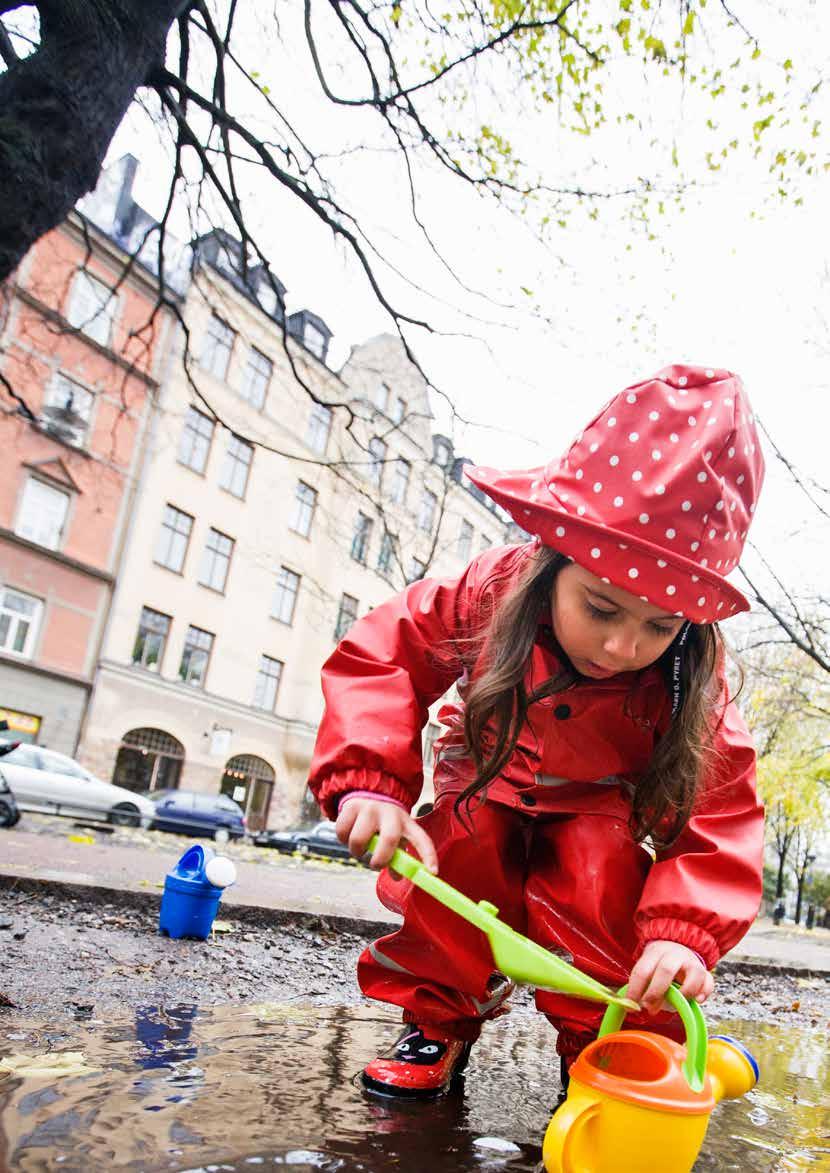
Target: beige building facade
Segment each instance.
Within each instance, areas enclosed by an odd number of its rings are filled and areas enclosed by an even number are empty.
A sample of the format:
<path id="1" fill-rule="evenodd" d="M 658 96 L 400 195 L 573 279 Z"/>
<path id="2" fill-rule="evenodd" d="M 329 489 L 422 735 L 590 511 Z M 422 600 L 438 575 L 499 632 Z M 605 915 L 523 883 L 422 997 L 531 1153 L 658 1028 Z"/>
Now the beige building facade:
<path id="1" fill-rule="evenodd" d="M 393 336 L 381 336 L 355 348 L 339 374 L 326 365 L 329 334 L 324 322 L 308 310 L 282 320 L 282 286 L 268 273 L 244 268 L 233 239 L 218 233 L 205 239 L 183 309 L 183 320 L 150 424 L 144 464 L 78 757 L 95 773 L 137 790 L 168 787 L 231 796 L 245 808 L 250 829 L 286 826 L 313 815 L 305 796 L 305 784 L 322 705 L 319 669 L 349 624 L 421 574 L 454 574 L 484 547 L 506 540 L 505 517 L 465 481 L 449 440 L 433 435 L 426 383 Z"/>

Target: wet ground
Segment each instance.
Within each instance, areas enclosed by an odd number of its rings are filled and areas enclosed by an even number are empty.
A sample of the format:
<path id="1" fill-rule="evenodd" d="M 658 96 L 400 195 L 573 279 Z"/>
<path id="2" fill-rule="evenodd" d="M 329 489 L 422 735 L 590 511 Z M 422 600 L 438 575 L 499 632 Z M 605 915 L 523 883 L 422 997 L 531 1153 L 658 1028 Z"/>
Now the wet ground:
<path id="1" fill-rule="evenodd" d="M 0 989 L 7 1005 L 0 1010 L 0 1056 L 83 1053 L 89 1073 L 70 1077 L 0 1078 L 0 1171 L 248 1169 L 259 1164 L 350 1173 L 459 1173 L 469 1170 L 539 1170 L 541 1140 L 558 1090 L 551 1028 L 532 1013 L 524 994 L 510 1016 L 492 1025 L 475 1049 L 463 1091 L 433 1105 L 389 1105 L 368 1100 L 352 1080 L 368 1058 L 397 1034 L 396 1015 L 361 1001 L 352 973 L 364 938 L 294 925 L 238 921 L 225 909 L 220 930 L 208 942 L 172 941 L 157 934 L 153 913 L 47 893 L 0 892 Z M 742 1038 L 758 1054 L 763 1082 L 748 1098 L 718 1108 L 696 1170 L 756 1172 L 830 1169 L 830 1061 L 827 1048 L 828 984 L 820 979 L 729 972 L 719 979 L 717 997 L 706 1008 L 710 1027 Z"/>
<path id="2" fill-rule="evenodd" d="M 540 1168 L 541 1142 L 557 1089 L 552 1073 L 550 1029 L 524 1012 L 493 1025 L 477 1046 L 460 1090 L 434 1104 L 389 1104 L 371 1100 L 355 1085 L 355 1075 L 380 1038 L 391 1042 L 397 1028 L 388 1015 L 369 1009 L 267 1003 L 197 1009 L 194 1005 L 136 1008 L 131 1014 L 71 1023 L 39 1025 L 7 1018 L 0 1030 L 0 1050 L 28 1053 L 81 1051 L 90 1070 L 83 1075 L 24 1079 L 11 1075 L 0 1083 L 0 1168 L 11 1170 L 245 1170 L 258 1166 L 347 1173 L 459 1173 L 471 1170 L 530 1173 Z M 763 1080 L 759 1090 L 717 1109 L 695 1170 L 749 1173 L 830 1168 L 829 1113 L 830 1058 L 820 1035 L 726 1021 L 718 1025 L 741 1036 L 760 1060 Z"/>

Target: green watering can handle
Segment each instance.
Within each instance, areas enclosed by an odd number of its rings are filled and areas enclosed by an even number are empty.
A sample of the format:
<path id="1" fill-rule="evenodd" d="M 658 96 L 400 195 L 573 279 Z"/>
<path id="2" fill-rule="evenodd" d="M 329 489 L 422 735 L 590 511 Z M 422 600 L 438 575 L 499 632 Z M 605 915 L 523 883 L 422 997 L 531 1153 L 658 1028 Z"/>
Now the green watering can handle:
<path id="1" fill-rule="evenodd" d="M 683 1065 L 683 1072 L 692 1091 L 699 1092 L 703 1089 L 706 1071 L 708 1036 L 706 1024 L 701 1008 L 694 999 L 686 999 L 677 985 L 672 984 L 666 994 L 666 999 L 679 1014 L 685 1028 L 687 1057 Z M 627 1012 L 618 1005 L 610 1004 L 606 1010 L 598 1034 L 601 1038 L 620 1029 Z M 627 992 L 627 985 L 618 990 L 620 996 L 625 996 Z"/>

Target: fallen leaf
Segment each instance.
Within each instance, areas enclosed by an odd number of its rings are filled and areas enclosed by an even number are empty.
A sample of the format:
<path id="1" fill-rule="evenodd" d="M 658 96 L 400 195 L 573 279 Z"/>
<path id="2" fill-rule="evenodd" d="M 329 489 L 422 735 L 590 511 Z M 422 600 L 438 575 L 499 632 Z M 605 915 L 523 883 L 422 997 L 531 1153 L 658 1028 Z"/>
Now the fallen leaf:
<path id="1" fill-rule="evenodd" d="M 235 927 L 232 922 L 227 920 L 217 919 L 213 923 L 213 931 L 220 933 L 229 933 L 235 931 Z"/>
<path id="2" fill-rule="evenodd" d="M 87 835 L 70 834 L 67 838 L 71 842 L 84 845 L 95 845 L 95 840 L 93 836 Z"/>
<path id="3" fill-rule="evenodd" d="M 29 1056 L 22 1054 L 13 1054 L 0 1061 L 0 1073 L 20 1076 L 26 1078 L 56 1078 L 94 1073 L 97 1069 L 86 1065 L 84 1053 L 76 1052 L 51 1053 Z"/>

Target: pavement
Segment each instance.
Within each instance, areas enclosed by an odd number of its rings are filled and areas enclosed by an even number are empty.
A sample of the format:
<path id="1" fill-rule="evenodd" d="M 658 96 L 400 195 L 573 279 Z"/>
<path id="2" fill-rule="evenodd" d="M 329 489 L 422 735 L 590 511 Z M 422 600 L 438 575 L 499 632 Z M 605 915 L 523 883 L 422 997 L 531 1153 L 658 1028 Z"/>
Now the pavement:
<path id="1" fill-rule="evenodd" d="M 28 814 L 14 830 L 0 830 L 0 887 L 64 887 L 88 892 L 90 899 L 120 895 L 145 902 L 159 896 L 165 876 L 191 841 L 178 836 L 121 828 L 111 832 L 77 827 L 67 820 Z M 361 866 L 301 857 L 285 856 L 271 849 L 257 848 L 245 843 L 232 843 L 221 850 L 233 858 L 239 875 L 236 884 L 223 895 L 223 906 L 235 912 L 279 913 L 281 917 L 321 918 L 366 935 L 383 931 L 401 920 L 381 905 L 375 894 L 376 874 Z M 774 926 L 770 918 L 759 918 L 739 945 L 729 955 L 729 963 L 753 964 L 768 970 L 795 971 L 830 976 L 830 929 L 807 930 L 793 925 Z"/>

